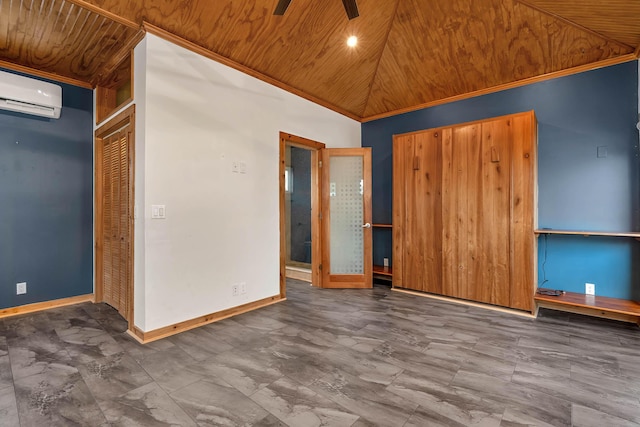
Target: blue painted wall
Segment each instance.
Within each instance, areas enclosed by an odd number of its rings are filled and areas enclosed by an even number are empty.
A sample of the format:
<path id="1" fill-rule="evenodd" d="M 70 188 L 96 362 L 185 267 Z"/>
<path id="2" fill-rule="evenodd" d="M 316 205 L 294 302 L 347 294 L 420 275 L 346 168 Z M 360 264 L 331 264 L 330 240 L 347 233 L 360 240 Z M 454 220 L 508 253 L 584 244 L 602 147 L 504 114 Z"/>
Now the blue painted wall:
<path id="1" fill-rule="evenodd" d="M 93 153 L 92 144 L 93 96 L 91 90 L 61 84 L 63 92 L 63 107 L 60 119 L 54 120 L 0 110 L 0 308 L 4 308 L 85 294 L 93 293 Z M 28 294 L 16 296 L 17 282 L 27 282 Z"/>
<path id="2" fill-rule="evenodd" d="M 391 222 L 392 196 L 392 135 L 527 111 L 535 110 L 539 126 L 538 157 L 539 181 L 539 200 L 538 215 L 540 228 L 579 229 L 610 231 L 640 231 L 640 165 L 636 124 L 638 116 L 638 62 L 626 63 L 403 114 L 362 124 L 362 146 L 372 147 L 373 179 L 373 222 Z M 584 281 L 596 282 L 596 294 L 621 298 L 640 298 L 640 242 L 626 238 L 615 239 L 554 236 L 548 238 L 545 286 L 576 292 L 584 292 Z M 374 263 L 382 265 L 382 258 L 391 254 L 391 235 L 378 232 L 374 235 Z M 540 245 L 540 282 L 542 278 L 542 245 Z M 598 157 L 598 147 L 607 152 L 606 157 Z"/>

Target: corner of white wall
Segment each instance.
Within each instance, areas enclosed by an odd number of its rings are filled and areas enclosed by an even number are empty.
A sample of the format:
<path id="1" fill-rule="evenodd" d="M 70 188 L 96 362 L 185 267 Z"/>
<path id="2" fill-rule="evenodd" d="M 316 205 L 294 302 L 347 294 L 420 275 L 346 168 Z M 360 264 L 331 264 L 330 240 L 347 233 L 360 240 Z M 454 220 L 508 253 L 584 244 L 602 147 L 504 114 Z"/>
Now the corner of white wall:
<path id="1" fill-rule="evenodd" d="M 137 206 L 135 264 L 136 271 L 135 292 L 136 325 L 145 332 L 277 295 L 279 291 L 279 132 L 283 131 L 325 143 L 328 147 L 361 147 L 360 123 L 342 115 L 148 33 L 135 52 L 136 136 L 136 202 Z M 152 204 L 166 205 L 166 219 L 151 219 L 149 209 Z M 246 295 L 232 296 L 231 286 L 246 282 Z M 234 160 L 246 163 L 246 174 L 231 173 Z"/>
<path id="2" fill-rule="evenodd" d="M 134 314 L 133 324 L 141 330 L 145 331 L 146 318 L 145 253 L 146 242 L 145 237 L 145 149 L 146 127 L 146 69 L 147 47 L 147 36 L 134 48 L 134 100 L 136 105 L 135 120 L 135 161 L 134 178 L 135 184 L 134 217 Z"/>

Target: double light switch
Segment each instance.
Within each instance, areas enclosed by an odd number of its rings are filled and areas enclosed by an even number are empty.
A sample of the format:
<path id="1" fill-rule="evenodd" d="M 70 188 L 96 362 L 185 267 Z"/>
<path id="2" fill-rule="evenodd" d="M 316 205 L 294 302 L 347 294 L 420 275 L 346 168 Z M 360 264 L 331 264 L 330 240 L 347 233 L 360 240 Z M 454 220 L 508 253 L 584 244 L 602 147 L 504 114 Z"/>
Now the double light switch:
<path id="1" fill-rule="evenodd" d="M 152 205 L 152 219 L 165 219 L 166 217 L 166 210 L 165 205 Z"/>

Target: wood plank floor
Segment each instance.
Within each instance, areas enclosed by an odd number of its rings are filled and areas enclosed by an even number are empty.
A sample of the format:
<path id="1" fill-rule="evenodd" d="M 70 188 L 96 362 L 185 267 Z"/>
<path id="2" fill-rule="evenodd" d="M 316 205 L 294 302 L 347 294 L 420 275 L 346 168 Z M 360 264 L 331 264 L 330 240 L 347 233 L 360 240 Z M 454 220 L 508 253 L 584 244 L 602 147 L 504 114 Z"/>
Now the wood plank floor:
<path id="1" fill-rule="evenodd" d="M 126 325 L 110 306 L 85 304 L 0 320 L 0 426 L 154 426 L 159 425 L 326 426 L 635 426 L 640 425 L 640 330 L 632 325 L 550 311 L 535 320 L 390 291 L 389 287 L 377 286 L 370 290 L 320 290 L 290 279 L 287 290 L 288 301 L 142 346 L 123 333 Z"/>

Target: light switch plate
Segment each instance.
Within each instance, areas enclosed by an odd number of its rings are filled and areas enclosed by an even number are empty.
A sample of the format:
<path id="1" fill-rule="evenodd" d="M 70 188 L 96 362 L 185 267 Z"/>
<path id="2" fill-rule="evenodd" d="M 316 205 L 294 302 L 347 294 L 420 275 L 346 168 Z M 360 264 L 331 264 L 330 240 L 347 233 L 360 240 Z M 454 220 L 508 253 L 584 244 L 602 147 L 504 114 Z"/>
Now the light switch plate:
<path id="1" fill-rule="evenodd" d="M 152 205 L 152 213 L 151 218 L 154 219 L 165 219 L 166 217 L 166 209 L 165 205 Z"/>

